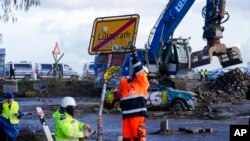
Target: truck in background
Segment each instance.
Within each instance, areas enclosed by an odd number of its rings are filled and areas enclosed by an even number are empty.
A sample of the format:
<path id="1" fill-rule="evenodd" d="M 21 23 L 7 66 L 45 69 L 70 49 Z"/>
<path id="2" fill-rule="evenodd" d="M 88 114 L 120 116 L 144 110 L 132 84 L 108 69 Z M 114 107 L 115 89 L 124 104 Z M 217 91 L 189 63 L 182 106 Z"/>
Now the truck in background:
<path id="1" fill-rule="evenodd" d="M 35 63 L 35 72 L 38 79 L 40 79 L 53 78 L 55 74 L 54 75 L 53 68 L 53 64 L 51 63 Z M 77 79 L 79 78 L 79 74 L 75 71 L 67 64 L 59 63 L 58 65 L 60 75 L 61 73 L 62 78 L 73 79 Z"/>
<path id="2" fill-rule="evenodd" d="M 18 63 L 10 62 L 5 65 L 5 78 L 9 78 L 10 76 L 10 67 L 11 63 L 14 68 L 15 72 L 15 78 L 18 79 L 22 79 L 29 80 L 33 78 L 33 66 L 31 62 L 25 61 L 21 61 Z"/>

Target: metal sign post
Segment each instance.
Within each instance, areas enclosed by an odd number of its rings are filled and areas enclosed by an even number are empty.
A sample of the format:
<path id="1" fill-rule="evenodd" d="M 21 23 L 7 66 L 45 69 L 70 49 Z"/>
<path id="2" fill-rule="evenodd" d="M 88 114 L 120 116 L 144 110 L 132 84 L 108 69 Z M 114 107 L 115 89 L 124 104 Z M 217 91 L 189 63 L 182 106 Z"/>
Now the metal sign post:
<path id="1" fill-rule="evenodd" d="M 104 103 L 104 99 L 106 91 L 108 80 L 106 79 L 104 79 L 104 83 L 103 85 L 101 97 L 99 109 L 98 116 L 97 128 L 98 126 L 97 135 L 97 141 L 102 141 L 103 137 L 102 138 L 103 134 L 102 132 L 103 130 L 103 123 L 102 114 Z M 112 58 L 112 54 L 109 54 L 108 56 L 107 69 L 111 67 L 110 66 Z"/>
<path id="2" fill-rule="evenodd" d="M 139 15 L 135 14 L 131 15 L 125 15 L 121 16 L 105 17 L 98 18 L 94 21 L 90 42 L 89 49 L 88 51 L 90 55 L 108 55 L 106 71 L 111 67 L 112 61 L 112 54 L 114 54 L 114 56 L 119 53 L 126 53 L 131 52 L 131 46 L 134 46 L 136 38 L 139 20 Z M 103 124 L 102 113 L 104 105 L 104 101 L 106 90 L 108 83 L 108 79 L 104 79 L 104 80 L 100 102 L 98 117 L 97 124 L 97 141 L 102 141 L 103 139 Z"/>

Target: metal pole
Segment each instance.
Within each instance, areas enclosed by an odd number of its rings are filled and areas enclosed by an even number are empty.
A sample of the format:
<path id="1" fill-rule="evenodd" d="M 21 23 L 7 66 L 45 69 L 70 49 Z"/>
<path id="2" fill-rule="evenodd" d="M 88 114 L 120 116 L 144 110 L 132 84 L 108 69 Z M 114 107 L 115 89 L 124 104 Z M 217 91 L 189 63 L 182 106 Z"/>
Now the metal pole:
<path id="1" fill-rule="evenodd" d="M 101 97 L 99 110 L 97 124 L 97 141 L 102 141 L 103 139 L 103 123 L 102 114 L 104 103 L 104 99 L 106 91 L 106 87 L 107 87 L 108 80 L 104 79 L 104 83 L 103 85 Z M 112 58 L 112 54 L 109 54 L 108 57 L 107 67 L 106 70 L 109 68 L 110 68 Z"/>

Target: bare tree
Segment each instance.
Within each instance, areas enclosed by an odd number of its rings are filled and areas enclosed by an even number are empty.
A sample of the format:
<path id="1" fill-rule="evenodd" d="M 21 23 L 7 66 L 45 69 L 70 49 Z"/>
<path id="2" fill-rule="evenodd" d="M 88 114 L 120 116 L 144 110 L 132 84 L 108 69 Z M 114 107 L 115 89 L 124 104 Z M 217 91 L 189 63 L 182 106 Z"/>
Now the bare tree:
<path id="1" fill-rule="evenodd" d="M 40 4 L 40 0 L 0 0 L 0 21 L 5 22 L 7 22 L 12 21 L 13 23 L 17 21 L 17 19 L 14 13 L 14 11 L 21 10 L 28 11 L 30 7 L 35 6 L 41 5 Z M 3 36 L 0 32 L 0 43 L 1 45 L 2 41 Z"/>
<path id="2" fill-rule="evenodd" d="M 0 10 L 0 20 L 4 22 L 9 22 L 11 20 L 13 22 L 14 22 L 18 19 L 15 16 L 14 11 L 21 10 L 28 11 L 30 7 L 35 6 L 41 5 L 40 4 L 40 0 L 0 0 L 0 3 L 2 10 Z"/>

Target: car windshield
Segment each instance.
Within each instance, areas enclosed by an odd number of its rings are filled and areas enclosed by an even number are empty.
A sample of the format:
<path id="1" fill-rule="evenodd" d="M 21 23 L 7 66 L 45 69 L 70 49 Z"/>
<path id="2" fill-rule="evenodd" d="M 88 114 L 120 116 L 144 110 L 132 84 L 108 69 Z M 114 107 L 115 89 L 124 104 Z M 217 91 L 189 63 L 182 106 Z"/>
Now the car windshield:
<path id="1" fill-rule="evenodd" d="M 166 87 L 162 85 L 159 84 L 153 80 L 150 80 L 150 85 L 149 89 L 152 90 L 167 90 L 172 89 L 170 87 Z"/>
<path id="2" fill-rule="evenodd" d="M 70 66 L 66 65 L 64 65 L 65 70 L 72 70 L 72 68 Z"/>

